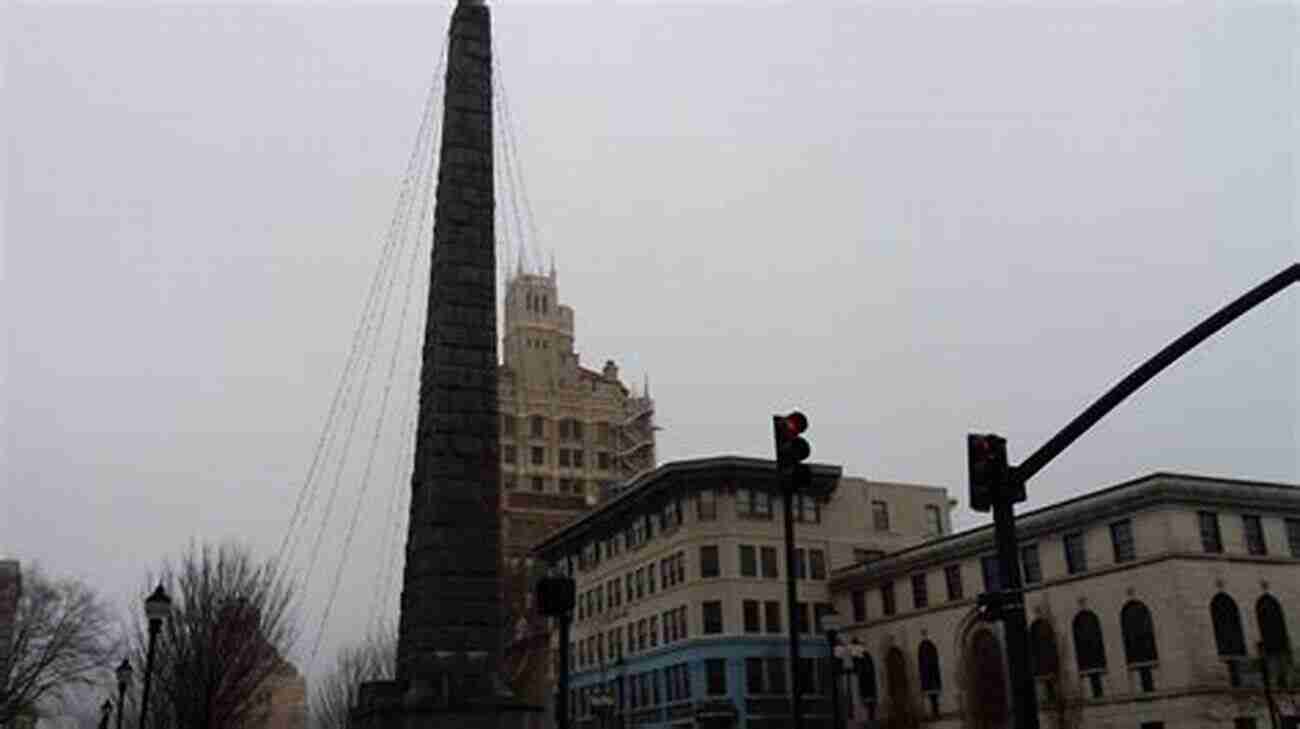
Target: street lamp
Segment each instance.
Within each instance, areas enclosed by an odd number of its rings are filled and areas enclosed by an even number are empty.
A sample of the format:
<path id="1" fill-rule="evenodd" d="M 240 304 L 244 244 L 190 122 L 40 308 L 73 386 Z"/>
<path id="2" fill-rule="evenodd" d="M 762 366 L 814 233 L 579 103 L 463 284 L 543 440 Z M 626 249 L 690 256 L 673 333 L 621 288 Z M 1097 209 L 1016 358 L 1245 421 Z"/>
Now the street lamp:
<path id="1" fill-rule="evenodd" d="M 117 719 L 117 729 L 122 729 L 125 701 L 125 696 L 126 690 L 131 681 L 133 670 L 128 660 L 125 657 L 115 672 L 119 690 L 119 695 Z"/>
<path id="2" fill-rule="evenodd" d="M 157 636 L 163 622 L 171 613 L 171 599 L 160 582 L 154 591 L 145 601 L 145 611 L 148 622 L 148 646 L 141 702 L 139 728 L 145 729 L 151 684 L 152 667 L 154 662 Z"/>
<path id="3" fill-rule="evenodd" d="M 832 729 L 840 729 L 842 723 L 840 705 L 840 660 L 836 652 L 838 635 L 844 623 L 837 613 L 832 612 L 823 616 L 821 621 L 822 629 L 826 636 L 830 651 L 829 655 L 831 688 Z"/>

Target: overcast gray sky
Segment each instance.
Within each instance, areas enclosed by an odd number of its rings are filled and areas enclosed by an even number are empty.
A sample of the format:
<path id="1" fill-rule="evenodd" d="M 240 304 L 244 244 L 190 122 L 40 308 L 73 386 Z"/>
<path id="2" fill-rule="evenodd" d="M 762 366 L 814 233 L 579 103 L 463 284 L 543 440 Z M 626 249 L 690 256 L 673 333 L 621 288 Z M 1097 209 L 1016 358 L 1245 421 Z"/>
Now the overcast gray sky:
<path id="1" fill-rule="evenodd" d="M 636 384 L 649 372 L 659 412 L 661 461 L 716 453 L 767 454 L 771 413 L 799 405 L 810 415 L 814 457 L 866 477 L 942 484 L 965 504 L 964 434 L 975 429 L 1003 432 L 1015 459 L 1025 456 L 1136 364 L 1225 302 L 1297 258 L 1297 6 L 1293 3 L 1110 4 L 1109 8 L 991 4 L 587 5 L 494 3 L 495 41 L 539 235 L 534 250 L 558 259 L 562 299 L 576 308 L 579 348 L 589 366 L 613 357 Z M 265 554 L 279 545 L 337 381 L 396 196 L 449 16 L 448 4 L 107 5 L 21 4 L 0 11 L 8 49 L 0 111 L 8 137 L 4 175 L 5 459 L 0 551 L 87 579 L 118 601 L 136 601 L 144 566 L 196 539 L 244 538 Z M 1033 507 L 1161 469 L 1258 479 L 1300 481 L 1300 292 L 1289 291 L 1210 341 L 1115 412 L 1031 483 Z M 357 540 L 321 656 L 364 625 L 382 555 L 385 483 L 363 498 L 349 481 L 338 496 L 343 519 L 361 508 Z M 335 570 L 346 522 L 335 522 L 321 550 L 322 572 Z M 315 607 L 327 589 L 318 573 L 310 587 Z M 961 507 L 959 524 L 982 523 Z"/>

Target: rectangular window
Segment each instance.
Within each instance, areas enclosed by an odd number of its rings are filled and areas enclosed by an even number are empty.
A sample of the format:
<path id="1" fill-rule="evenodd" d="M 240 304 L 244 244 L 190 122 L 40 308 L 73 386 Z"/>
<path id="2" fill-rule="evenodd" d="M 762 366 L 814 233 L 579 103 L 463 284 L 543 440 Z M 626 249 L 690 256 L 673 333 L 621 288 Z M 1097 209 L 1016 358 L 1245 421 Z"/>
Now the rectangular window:
<path id="1" fill-rule="evenodd" d="M 872 510 L 873 526 L 876 531 L 888 531 L 890 527 L 888 508 L 886 502 L 882 501 L 872 501 L 871 506 Z"/>
<path id="2" fill-rule="evenodd" d="M 719 552 L 719 548 L 715 545 L 700 546 L 700 578 L 711 578 L 720 576 Z"/>
<path id="3" fill-rule="evenodd" d="M 545 481 L 543 477 L 537 476 L 531 478 L 533 492 L 543 492 L 545 489 Z"/>
<path id="4" fill-rule="evenodd" d="M 779 577 L 779 573 L 777 555 L 777 551 L 775 547 L 764 546 L 760 548 L 760 553 L 762 573 L 762 577 L 774 579 Z"/>
<path id="5" fill-rule="evenodd" d="M 545 449 L 542 447 L 531 447 L 531 461 L 533 465 L 545 465 Z"/>
<path id="6" fill-rule="evenodd" d="M 823 580 L 827 579 L 827 571 L 826 556 L 824 551 L 820 549 L 810 549 L 809 554 L 810 570 L 811 578 L 815 580 Z"/>
<path id="7" fill-rule="evenodd" d="M 786 672 L 785 668 L 786 662 L 784 658 L 776 657 L 769 657 L 765 659 L 766 669 L 766 687 L 769 692 L 773 694 L 783 694 L 787 691 L 786 684 Z"/>
<path id="8" fill-rule="evenodd" d="M 831 603 L 814 603 L 813 609 L 814 625 L 814 631 L 818 634 L 824 634 L 825 630 L 823 623 L 825 617 L 834 613 L 834 608 Z"/>
<path id="9" fill-rule="evenodd" d="M 1136 558 L 1134 538 L 1131 520 L 1126 519 L 1110 524 L 1110 530 L 1115 562 L 1120 563 L 1132 561 Z"/>
<path id="10" fill-rule="evenodd" d="M 703 633 L 707 635 L 716 634 L 720 634 L 724 632 L 722 605 L 721 601 L 704 601 L 702 605 Z"/>
<path id="11" fill-rule="evenodd" d="M 648 626 L 650 647 L 655 647 L 658 643 L 659 626 L 658 625 L 658 616 L 651 615 L 648 620 Z"/>
<path id="12" fill-rule="evenodd" d="M 584 435 L 584 425 L 581 421 L 573 420 L 571 424 L 573 438 L 576 440 L 582 440 Z"/>
<path id="13" fill-rule="evenodd" d="M 881 594 L 882 614 L 889 616 L 894 615 L 896 611 L 894 585 L 892 581 L 882 583 L 880 590 Z"/>
<path id="14" fill-rule="evenodd" d="M 926 578 L 926 574 L 922 573 L 920 574 L 912 575 L 911 579 L 914 602 L 915 609 L 922 609 L 928 607 L 928 592 Z"/>
<path id="15" fill-rule="evenodd" d="M 807 578 L 807 561 L 806 550 L 798 547 L 795 551 L 795 578 L 801 580 Z"/>
<path id="16" fill-rule="evenodd" d="M 925 505 L 924 509 L 925 513 L 925 524 L 927 534 L 931 536 L 941 536 L 943 533 L 943 524 L 941 511 L 939 506 L 935 505 Z"/>
<path id="17" fill-rule="evenodd" d="M 1028 585 L 1037 584 L 1042 582 L 1042 574 L 1039 548 L 1037 544 L 1030 544 L 1021 546 L 1021 561 L 1024 580 L 1024 584 Z"/>
<path id="18" fill-rule="evenodd" d="M 1087 558 L 1083 532 L 1075 532 L 1065 536 L 1063 541 L 1068 574 L 1077 574 L 1087 570 Z"/>
<path id="19" fill-rule="evenodd" d="M 1253 717 L 1240 717 L 1233 720 L 1233 729 L 1257 729 L 1256 719 Z"/>
<path id="20" fill-rule="evenodd" d="M 1300 519 L 1293 519 L 1287 518 L 1285 522 L 1288 543 L 1291 556 L 1296 558 L 1300 558 Z"/>
<path id="21" fill-rule="evenodd" d="M 656 588 L 654 563 L 652 563 L 645 567 L 647 583 L 647 594 L 653 594 Z"/>
<path id="22" fill-rule="evenodd" d="M 761 489 L 743 488 L 737 490 L 737 509 L 740 516 L 755 518 L 770 519 L 772 515 L 771 493 Z"/>
<path id="23" fill-rule="evenodd" d="M 1217 512 L 1198 512 L 1199 528 L 1203 550 L 1208 553 L 1222 553 L 1224 549 L 1219 525 Z"/>
<path id="24" fill-rule="evenodd" d="M 960 565 L 950 565 L 945 567 L 945 579 L 949 601 L 962 600 L 964 595 L 962 576 Z"/>
<path id="25" fill-rule="evenodd" d="M 981 558 L 981 567 L 983 575 L 985 592 L 996 592 L 1003 589 L 1000 571 L 1000 564 L 997 555 L 986 555 Z"/>
<path id="26" fill-rule="evenodd" d="M 597 460 L 598 469 L 603 470 L 610 470 L 610 453 L 601 451 L 603 452 L 598 452 L 598 462 Z"/>
<path id="27" fill-rule="evenodd" d="M 757 577 L 757 560 L 755 547 L 751 545 L 740 545 L 739 548 L 740 573 L 742 577 Z"/>
<path id="28" fill-rule="evenodd" d="M 795 497 L 793 504 L 795 509 L 794 520 L 798 522 L 809 523 L 820 523 L 820 505 L 816 498 L 805 494 L 800 494 Z"/>
<path id="29" fill-rule="evenodd" d="M 778 601 L 764 601 L 764 613 L 765 631 L 770 634 L 778 634 L 784 632 L 781 622 L 781 603 Z"/>
<path id="30" fill-rule="evenodd" d="M 706 693 L 711 696 L 715 696 L 726 695 L 727 691 L 726 672 L 726 663 L 725 659 L 705 659 L 706 683 Z"/>
<path id="31" fill-rule="evenodd" d="M 763 659 L 758 657 L 745 658 L 746 689 L 746 693 L 750 695 L 762 694 L 764 691 L 764 670 Z"/>
<path id="32" fill-rule="evenodd" d="M 562 448 L 558 452 L 558 465 L 562 467 L 566 467 L 570 466 L 570 450 Z M 534 451 L 541 450 L 535 448 Z"/>
<path id="33" fill-rule="evenodd" d="M 502 415 L 502 431 L 504 436 L 512 436 L 516 435 L 516 418 L 512 415 Z"/>
<path id="34" fill-rule="evenodd" d="M 530 436 L 537 438 L 544 437 L 545 433 L 545 419 L 541 416 L 532 416 L 530 419 Z"/>
<path id="35" fill-rule="evenodd" d="M 697 517 L 699 521 L 712 521 L 717 519 L 717 493 L 715 489 L 710 488 L 701 490 L 696 493 L 697 509 Z"/>
<path id="36" fill-rule="evenodd" d="M 517 461 L 517 447 L 512 445 L 508 445 L 503 448 L 503 462 L 510 464 L 515 464 Z"/>
<path id="37" fill-rule="evenodd" d="M 809 633 L 811 628 L 809 616 L 808 604 L 803 602 L 797 602 L 795 606 L 795 619 L 797 632 L 801 634 Z"/>
<path id="38" fill-rule="evenodd" d="M 575 468 L 584 468 L 584 452 L 581 450 L 572 450 L 572 466 Z"/>
<path id="39" fill-rule="evenodd" d="M 860 623 L 865 622 L 866 618 L 865 597 L 864 591 L 860 590 L 855 590 L 851 592 L 851 605 L 853 620 L 856 623 Z"/>
<path id="40" fill-rule="evenodd" d="M 744 632 L 749 633 L 760 633 L 762 628 L 760 617 L 760 603 L 756 600 L 743 600 L 743 618 Z"/>
<path id="41" fill-rule="evenodd" d="M 1260 517 L 1256 515 L 1242 515 L 1245 540 L 1248 553 L 1252 555 L 1266 555 L 1267 551 Z"/>

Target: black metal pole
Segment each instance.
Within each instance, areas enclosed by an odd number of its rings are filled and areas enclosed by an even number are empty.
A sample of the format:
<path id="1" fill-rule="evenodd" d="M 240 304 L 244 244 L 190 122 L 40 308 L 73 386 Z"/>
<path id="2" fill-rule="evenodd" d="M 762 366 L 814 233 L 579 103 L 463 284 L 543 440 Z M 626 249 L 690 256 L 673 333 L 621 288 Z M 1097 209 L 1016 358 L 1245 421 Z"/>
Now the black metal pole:
<path id="1" fill-rule="evenodd" d="M 802 685 L 800 667 L 799 637 L 797 619 L 796 557 L 794 537 L 793 506 L 793 487 L 785 474 L 779 474 L 778 478 L 783 498 L 784 539 L 786 554 L 786 576 L 789 636 L 789 648 L 791 679 L 791 710 L 794 729 L 802 729 L 804 725 L 802 710 Z"/>
<path id="2" fill-rule="evenodd" d="M 123 725 L 123 720 L 125 705 L 125 694 L 127 686 L 126 681 L 119 681 L 119 700 L 117 704 L 117 718 L 116 725 L 117 729 L 122 729 Z"/>
<path id="3" fill-rule="evenodd" d="M 1011 685 L 1015 698 L 1015 729 L 1039 729 L 1039 720 L 1035 681 L 1029 666 L 1027 624 L 1023 597 L 1014 510 L 1010 499 L 1000 494 L 993 504 L 996 543 L 1004 598 L 1000 606 L 1006 642 Z M 1012 478 L 1017 478 L 1013 470 Z"/>
<path id="4" fill-rule="evenodd" d="M 1134 392 L 1190 350 L 1241 316 L 1288 286 L 1300 280 L 1300 263 L 1294 263 L 1222 308 L 1167 346 L 1119 382 L 1019 465 L 1019 478 L 1026 482 L 1113 409 Z"/>
<path id="5" fill-rule="evenodd" d="M 139 728 L 145 729 L 150 696 L 152 667 L 154 662 L 157 636 L 162 624 L 161 619 L 150 619 L 148 626 L 149 638 L 141 701 Z"/>
<path id="6" fill-rule="evenodd" d="M 566 729 L 570 726 L 568 701 L 569 697 L 569 638 L 572 613 L 568 612 L 558 615 L 559 625 L 560 660 L 557 705 L 557 722 L 560 729 Z"/>
<path id="7" fill-rule="evenodd" d="M 841 729 L 842 725 L 840 698 L 840 662 L 835 653 L 838 634 L 836 630 L 828 630 L 827 635 L 830 651 L 830 671 L 829 669 L 832 717 L 831 729 Z"/>
<path id="8" fill-rule="evenodd" d="M 1271 683 L 1271 677 L 1268 662 L 1268 656 L 1265 651 L 1265 643 L 1261 641 L 1257 644 L 1257 648 L 1260 654 L 1262 681 L 1267 705 L 1270 716 L 1270 720 L 1272 729 L 1280 729 L 1278 712 L 1272 690 Z"/>

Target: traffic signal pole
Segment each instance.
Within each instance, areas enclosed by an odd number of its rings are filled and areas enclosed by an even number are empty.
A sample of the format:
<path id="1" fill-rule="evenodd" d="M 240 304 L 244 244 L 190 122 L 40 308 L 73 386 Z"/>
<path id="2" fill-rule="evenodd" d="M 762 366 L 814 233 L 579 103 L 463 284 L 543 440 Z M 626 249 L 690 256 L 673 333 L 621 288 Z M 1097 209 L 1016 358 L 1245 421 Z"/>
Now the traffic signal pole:
<path id="1" fill-rule="evenodd" d="M 784 537 L 786 556 L 786 578 L 789 633 L 789 651 L 791 670 L 791 684 L 792 690 L 791 707 L 794 729 L 803 729 L 802 695 L 803 691 L 800 667 L 800 650 L 797 615 L 796 555 L 794 539 L 793 504 L 793 488 L 789 478 L 783 474 L 778 477 L 780 481 L 783 503 Z"/>
<path id="2" fill-rule="evenodd" d="M 1021 569 L 1013 503 L 1011 497 L 995 497 L 993 504 L 995 538 L 1001 574 L 1002 598 L 999 609 L 1004 628 L 1010 681 L 1014 697 L 1015 729 L 1040 729 L 1035 679 L 1031 672 L 1028 657 L 1028 632 L 1021 576 Z M 1003 493 L 1017 490 L 1003 488 Z M 1011 479 L 1016 477 L 1013 469 Z"/>
<path id="3" fill-rule="evenodd" d="M 1024 500 L 1027 482 L 1107 414 L 1153 378 L 1199 344 L 1266 300 L 1300 280 L 1300 263 L 1293 263 L 1222 308 L 1158 352 L 1109 390 L 1018 466 L 1009 466 L 1006 461 L 1005 440 L 995 435 L 968 435 L 971 483 L 971 507 L 978 511 L 993 510 L 995 534 L 1003 591 L 980 597 L 1004 623 L 1011 683 L 1015 696 L 1015 725 L 1017 729 L 1037 729 L 1039 725 L 1036 688 L 1029 664 L 1028 638 L 1014 510 L 1014 503 Z"/>

